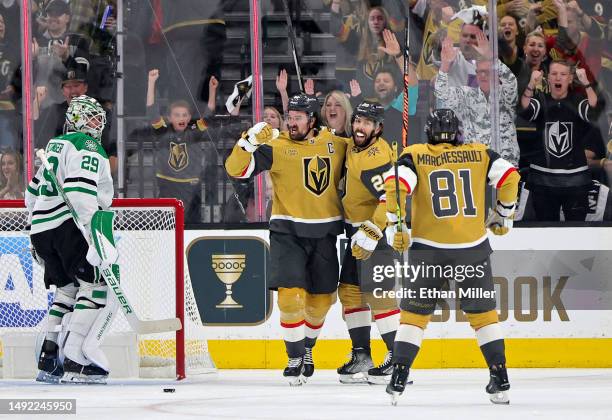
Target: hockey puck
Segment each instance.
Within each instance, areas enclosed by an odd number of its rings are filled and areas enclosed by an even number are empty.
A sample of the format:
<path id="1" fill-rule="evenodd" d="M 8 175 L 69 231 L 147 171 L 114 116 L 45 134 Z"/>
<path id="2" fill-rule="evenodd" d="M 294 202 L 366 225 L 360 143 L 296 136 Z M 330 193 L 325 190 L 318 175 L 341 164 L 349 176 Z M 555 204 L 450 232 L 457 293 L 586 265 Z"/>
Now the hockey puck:
<path id="1" fill-rule="evenodd" d="M 163 391 L 165 393 L 173 393 L 175 392 L 175 388 L 164 388 Z"/>

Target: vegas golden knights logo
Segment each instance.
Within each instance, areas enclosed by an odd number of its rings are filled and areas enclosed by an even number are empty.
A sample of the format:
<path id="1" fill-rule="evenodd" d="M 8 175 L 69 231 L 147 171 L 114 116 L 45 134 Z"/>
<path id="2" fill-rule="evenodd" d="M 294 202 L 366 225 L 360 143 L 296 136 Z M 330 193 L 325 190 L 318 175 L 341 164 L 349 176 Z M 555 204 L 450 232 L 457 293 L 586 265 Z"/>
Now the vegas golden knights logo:
<path id="1" fill-rule="evenodd" d="M 330 184 L 331 172 L 331 159 L 328 157 L 324 157 L 314 156 L 314 157 L 303 158 L 304 172 L 304 183 L 307 189 L 316 195 L 321 195 L 327 189 Z"/>
<path id="2" fill-rule="evenodd" d="M 171 168 L 176 171 L 180 171 L 184 169 L 188 166 L 189 162 L 189 158 L 187 150 L 187 143 L 182 143 L 178 144 L 170 141 L 170 150 L 169 156 L 168 163 Z"/>

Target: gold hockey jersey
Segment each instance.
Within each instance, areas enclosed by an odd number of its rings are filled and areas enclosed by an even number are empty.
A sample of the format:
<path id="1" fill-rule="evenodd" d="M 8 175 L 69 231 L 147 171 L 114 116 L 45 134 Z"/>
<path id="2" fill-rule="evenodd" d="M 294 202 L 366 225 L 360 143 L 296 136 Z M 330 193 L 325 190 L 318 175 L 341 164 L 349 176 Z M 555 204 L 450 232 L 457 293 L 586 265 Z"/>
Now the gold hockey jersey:
<path id="1" fill-rule="evenodd" d="M 498 200 L 507 205 L 515 204 L 520 177 L 514 166 L 483 144 L 463 144 L 455 146 L 448 143 L 439 144 L 418 144 L 406 147 L 398 161 L 398 171 L 400 191 L 400 202 L 405 204 L 406 194 L 412 194 L 412 236 L 413 248 L 434 248 L 451 249 L 490 248 L 485 227 L 486 210 L 485 205 L 485 192 L 487 183 L 498 190 Z M 385 175 L 385 188 L 388 211 L 394 212 L 396 208 L 396 186 L 394 173 L 391 169 Z"/>
<path id="2" fill-rule="evenodd" d="M 366 148 L 361 150 L 356 147 L 352 138 L 348 142 L 346 161 L 345 183 L 342 201 L 346 222 L 354 227 L 358 227 L 362 222 L 370 220 L 383 230 L 386 225 L 386 210 L 384 180 L 383 174 L 391 168 L 392 156 L 392 151 L 390 146 L 383 138 L 379 138 L 373 142 Z"/>
<path id="3" fill-rule="evenodd" d="M 278 138 L 268 143 L 260 145 L 254 153 L 249 153 L 236 144 L 225 164 L 228 173 L 231 177 L 246 179 L 268 169 L 274 192 L 270 224 L 270 231 L 293 234 L 300 237 L 319 238 L 329 234 L 336 235 L 342 233 L 343 223 L 342 207 L 338 188 L 343 174 L 343 167 L 347 144 L 347 138 L 336 136 L 326 129 L 322 129 L 316 137 L 302 141 L 291 141 L 287 132 L 281 132 Z"/>

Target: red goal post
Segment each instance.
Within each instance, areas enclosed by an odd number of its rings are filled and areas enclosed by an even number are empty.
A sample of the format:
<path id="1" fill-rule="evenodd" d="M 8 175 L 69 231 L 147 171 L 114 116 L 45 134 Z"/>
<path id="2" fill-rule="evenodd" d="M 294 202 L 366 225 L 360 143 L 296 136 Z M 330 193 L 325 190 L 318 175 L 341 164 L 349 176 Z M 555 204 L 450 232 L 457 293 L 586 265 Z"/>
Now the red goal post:
<path id="1" fill-rule="evenodd" d="M 161 319 L 169 316 L 180 318 L 183 328 L 175 332 L 138 337 L 141 373 L 149 367 L 152 372 L 167 371 L 174 358 L 176 379 L 182 379 L 191 374 L 208 372 L 215 369 L 209 354 L 203 328 L 192 291 L 190 277 L 185 275 L 184 238 L 184 209 L 181 201 L 169 198 L 128 198 L 124 199 L 114 199 L 111 209 L 115 211 L 115 229 L 118 240 L 122 284 L 139 317 L 146 319 Z M 19 253 L 21 262 L 25 257 L 23 246 L 27 233 L 23 232 L 27 218 L 24 200 L 0 200 L 0 258 L 7 252 Z M 14 299 L 9 303 L 0 301 L 0 334 L 8 329 L 30 331 L 39 331 L 45 321 L 41 319 L 35 324 L 45 303 L 44 296 L 34 303 L 30 302 L 26 305 L 15 304 Z M 35 266 L 15 267 L 17 258 L 7 259 L 7 267 L 0 267 L 0 281 L 7 282 L 14 270 L 22 269 L 28 285 L 34 290 L 39 289 L 43 274 Z M 24 307 L 38 307 L 37 319 L 19 323 L 15 319 L 24 319 L 20 311 L 25 311 Z M 110 332 L 130 329 L 122 314 L 117 314 Z M 174 254 L 172 260 L 163 258 L 171 247 L 168 242 L 174 240 Z M 30 294 L 21 292 L 19 299 L 31 299 Z M 169 300 L 174 300 L 174 311 L 170 307 Z M 21 237 L 20 245 L 11 245 Z M 172 276 L 174 287 L 168 284 Z M 186 304 L 189 315 L 186 319 Z M 159 377 L 154 372 L 151 377 Z"/>

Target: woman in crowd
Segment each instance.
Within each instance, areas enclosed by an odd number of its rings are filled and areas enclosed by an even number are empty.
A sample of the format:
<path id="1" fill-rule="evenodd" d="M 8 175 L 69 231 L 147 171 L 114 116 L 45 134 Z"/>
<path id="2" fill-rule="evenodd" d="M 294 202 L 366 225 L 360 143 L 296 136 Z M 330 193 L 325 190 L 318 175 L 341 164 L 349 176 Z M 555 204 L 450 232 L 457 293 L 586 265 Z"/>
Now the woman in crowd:
<path id="1" fill-rule="evenodd" d="M 542 73 L 541 81 L 535 86 L 535 90 L 547 93 L 548 89 L 547 77 L 549 56 L 547 55 L 546 42 L 545 36 L 539 31 L 533 31 L 526 36 L 524 48 L 524 62 L 521 70 L 517 78 L 518 98 L 522 96 L 530 80 L 532 71 L 538 71 Z M 538 137 L 535 131 L 535 124 L 526 120 L 517 114 L 516 123 L 517 139 L 520 150 L 519 168 L 524 169 L 528 168 L 532 159 L 538 152 L 535 146 L 538 140 Z"/>
<path id="2" fill-rule="evenodd" d="M 520 28 L 516 17 L 512 15 L 506 15 L 501 18 L 499 24 L 499 37 L 500 41 L 499 46 L 499 52 L 500 58 L 504 64 L 509 67 L 513 74 L 518 77 L 523 64 L 523 43 L 520 34 Z"/>
<path id="3" fill-rule="evenodd" d="M 391 23 L 389 15 L 385 8 L 379 6 L 371 7 L 368 12 L 365 20 L 356 15 L 351 15 L 343 17 L 338 13 L 334 13 L 333 4 L 330 25 L 330 30 L 338 39 L 342 43 L 356 56 L 357 65 L 355 77 L 362 87 L 366 89 L 363 93 L 365 98 L 373 97 L 372 85 L 374 76 L 379 68 L 394 64 L 403 70 L 403 54 Z"/>
<path id="4" fill-rule="evenodd" d="M 18 152 L 11 150 L 3 153 L 0 158 L 0 199 L 6 200 L 19 199 L 23 199 L 25 187 L 23 182 L 21 158 Z"/>
<path id="5" fill-rule="evenodd" d="M 322 112 L 322 118 L 323 124 L 334 131 L 336 135 L 344 137 L 350 137 L 351 133 L 350 127 L 351 125 L 350 119 L 352 114 L 352 108 L 346 94 L 337 90 L 333 90 L 326 95 L 323 105 Z"/>

